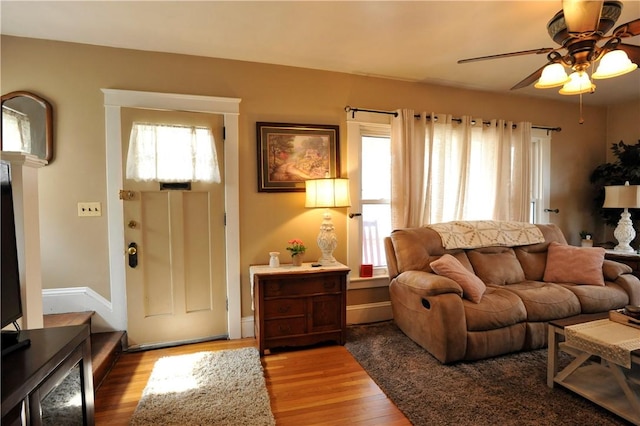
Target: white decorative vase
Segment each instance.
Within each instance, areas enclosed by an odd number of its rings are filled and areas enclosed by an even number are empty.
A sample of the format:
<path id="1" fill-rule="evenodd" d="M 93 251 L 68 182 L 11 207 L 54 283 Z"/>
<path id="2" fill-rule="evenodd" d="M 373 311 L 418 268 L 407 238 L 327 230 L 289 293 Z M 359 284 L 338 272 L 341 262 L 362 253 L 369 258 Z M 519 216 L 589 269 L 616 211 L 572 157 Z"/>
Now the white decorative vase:
<path id="1" fill-rule="evenodd" d="M 269 266 L 272 268 L 276 268 L 280 266 L 279 256 L 280 252 L 269 252 L 270 257 Z"/>

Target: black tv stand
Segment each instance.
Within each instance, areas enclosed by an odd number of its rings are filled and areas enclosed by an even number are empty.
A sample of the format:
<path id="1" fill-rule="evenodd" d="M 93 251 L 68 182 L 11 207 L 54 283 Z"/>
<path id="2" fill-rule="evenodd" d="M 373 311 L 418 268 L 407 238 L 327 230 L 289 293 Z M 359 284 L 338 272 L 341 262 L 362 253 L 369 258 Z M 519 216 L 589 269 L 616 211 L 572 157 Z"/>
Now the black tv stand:
<path id="1" fill-rule="evenodd" d="M 3 357 L 17 350 L 30 346 L 31 342 L 29 338 L 25 338 L 21 339 L 20 331 L 4 331 L 4 329 L 1 333 L 1 356 Z"/>
<path id="2" fill-rule="evenodd" d="M 0 424 L 5 425 L 43 425 L 42 399 L 64 379 L 72 369 L 79 367 L 82 402 L 83 425 L 95 425 L 94 410 L 94 395 L 91 356 L 90 331 L 88 324 L 72 326 L 26 330 L 20 331 L 20 339 L 30 339 L 32 345 L 22 350 L 16 351 L 2 358 L 0 381 L 1 402 L 0 407 Z M 26 421 L 22 424 L 21 419 L 23 411 Z"/>

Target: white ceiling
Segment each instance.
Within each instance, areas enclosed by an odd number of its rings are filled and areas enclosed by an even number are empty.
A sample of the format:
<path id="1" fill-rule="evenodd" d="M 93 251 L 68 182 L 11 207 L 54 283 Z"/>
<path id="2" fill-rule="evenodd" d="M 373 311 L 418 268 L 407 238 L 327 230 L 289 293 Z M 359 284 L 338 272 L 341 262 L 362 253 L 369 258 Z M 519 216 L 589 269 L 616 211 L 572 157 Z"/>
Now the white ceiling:
<path id="1" fill-rule="evenodd" d="M 545 55 L 533 55 L 458 65 L 457 59 L 545 47 L 556 47 L 546 32 L 546 23 L 561 7 L 561 1 L 349 1 L 341 2 L 319 1 L 192 1 L 0 1 L 1 34 L 152 51 L 168 52 L 285 65 L 462 87 L 505 93 L 516 83 L 546 63 Z M 640 99 L 640 70 L 623 76 L 598 82 L 595 94 L 584 95 L 584 103 L 594 105 L 607 105 Z M 640 17 L 640 0 L 626 0 L 618 25 Z M 558 94 L 556 89 L 540 90 L 528 87 L 514 92 L 576 102 L 577 96 L 565 97 Z M 624 39 L 625 43 L 640 45 L 640 36 Z"/>

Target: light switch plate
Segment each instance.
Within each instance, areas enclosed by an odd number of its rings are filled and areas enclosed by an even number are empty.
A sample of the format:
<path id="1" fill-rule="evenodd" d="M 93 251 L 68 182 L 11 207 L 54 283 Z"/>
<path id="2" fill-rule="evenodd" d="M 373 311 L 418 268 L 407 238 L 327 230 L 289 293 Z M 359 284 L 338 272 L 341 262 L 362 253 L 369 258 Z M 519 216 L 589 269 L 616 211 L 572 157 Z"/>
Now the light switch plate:
<path id="1" fill-rule="evenodd" d="M 77 206 L 78 212 L 78 217 L 94 217 L 102 215 L 101 202 L 79 202 Z"/>

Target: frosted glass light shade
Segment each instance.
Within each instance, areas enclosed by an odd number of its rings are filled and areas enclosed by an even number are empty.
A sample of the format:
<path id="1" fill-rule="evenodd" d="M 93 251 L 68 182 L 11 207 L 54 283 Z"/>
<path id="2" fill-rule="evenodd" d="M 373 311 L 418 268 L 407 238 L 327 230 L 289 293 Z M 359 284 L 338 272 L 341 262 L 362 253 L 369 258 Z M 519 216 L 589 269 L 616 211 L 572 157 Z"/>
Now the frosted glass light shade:
<path id="1" fill-rule="evenodd" d="M 350 203 L 348 179 L 340 178 L 325 178 L 323 179 L 312 179 L 306 181 L 306 198 L 305 207 L 312 208 L 320 208 L 349 207 Z"/>
<path id="2" fill-rule="evenodd" d="M 593 75 L 593 79 L 603 79 L 615 77 L 634 71 L 638 66 L 630 60 L 626 52 L 619 50 L 613 50 L 604 55 L 601 60 L 597 70 Z"/>
<path id="3" fill-rule="evenodd" d="M 570 79 L 567 75 L 562 64 L 558 63 L 554 63 L 546 66 L 543 70 L 540 78 L 534 87 L 541 89 L 551 88 L 561 86 L 570 81 Z"/>
<path id="4" fill-rule="evenodd" d="M 595 91 L 596 85 L 591 82 L 587 73 L 585 72 L 574 72 L 569 76 L 570 80 L 560 89 L 559 93 L 563 95 L 576 95 L 585 93 L 589 93 Z"/>

